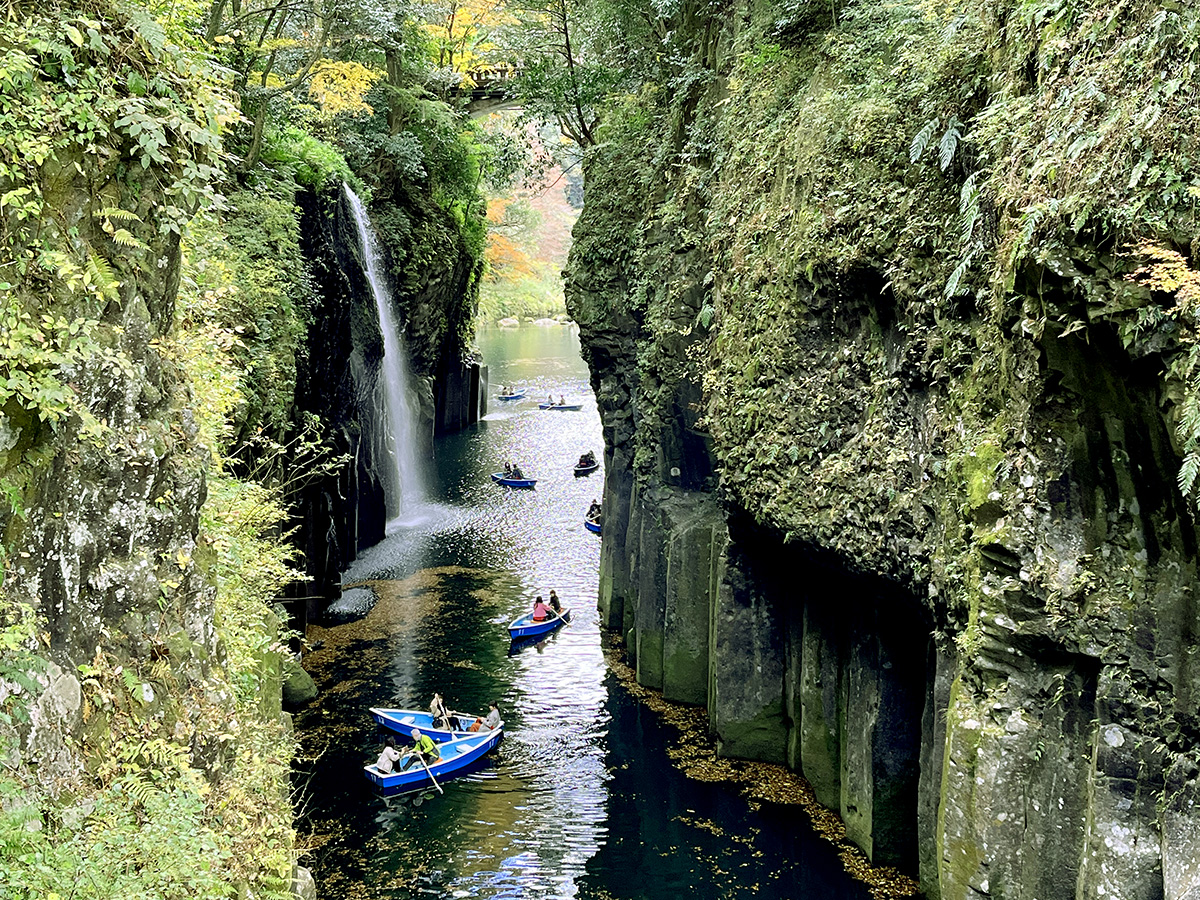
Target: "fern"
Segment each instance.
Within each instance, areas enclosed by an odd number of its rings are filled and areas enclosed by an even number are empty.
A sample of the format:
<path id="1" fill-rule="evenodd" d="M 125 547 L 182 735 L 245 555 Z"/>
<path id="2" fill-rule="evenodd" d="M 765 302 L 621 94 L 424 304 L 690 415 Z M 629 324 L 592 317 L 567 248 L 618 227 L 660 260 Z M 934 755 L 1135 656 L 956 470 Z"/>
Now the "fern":
<path id="1" fill-rule="evenodd" d="M 914 136 L 909 149 L 910 162 L 916 163 L 924 154 L 929 145 L 933 135 L 940 123 L 940 118 L 934 117 Z"/>
<path id="2" fill-rule="evenodd" d="M 105 300 L 110 301 L 119 299 L 119 290 L 121 283 L 116 277 L 110 263 L 105 259 L 94 253 L 89 253 L 86 271 L 87 281 L 92 287 L 95 293 Z"/>
<path id="3" fill-rule="evenodd" d="M 1179 487 L 1184 496 L 1190 496 L 1195 492 L 1197 477 L 1200 473 L 1200 452 L 1193 450 L 1186 455 L 1180 468 L 1178 476 Z"/>
<path id="4" fill-rule="evenodd" d="M 979 171 L 971 174 L 964 183 L 960 193 L 960 217 L 961 227 L 960 231 L 962 243 L 967 244 L 972 238 L 976 225 L 980 218 L 980 200 L 981 190 L 978 184 Z"/>
<path id="5" fill-rule="evenodd" d="M 943 172 L 948 169 L 962 136 L 962 124 L 956 117 L 951 119 L 939 142 L 939 161 L 940 167 Z"/>
<path id="6" fill-rule="evenodd" d="M 1182 405 L 1181 418 L 1178 428 L 1179 437 L 1186 441 L 1192 441 L 1200 432 L 1200 396 L 1194 393 L 1188 393 Z"/>
<path id="7" fill-rule="evenodd" d="M 951 274 L 944 289 L 944 296 L 948 299 L 954 297 L 960 292 L 959 289 L 961 282 L 974 258 L 973 252 L 968 252 L 961 260 L 958 265 Z"/>
<path id="8" fill-rule="evenodd" d="M 142 222 L 143 221 L 135 212 L 119 207 L 107 207 L 94 214 L 98 217 L 106 219 L 114 219 L 122 221 Z"/>
<path id="9" fill-rule="evenodd" d="M 143 250 L 148 249 L 145 244 L 132 235 L 126 228 L 119 228 L 114 231 L 112 235 L 114 242 L 121 246 Z"/>
<path id="10" fill-rule="evenodd" d="M 130 696 L 136 698 L 140 690 L 141 681 L 137 674 L 130 669 L 124 668 L 121 673 L 126 688 Z"/>

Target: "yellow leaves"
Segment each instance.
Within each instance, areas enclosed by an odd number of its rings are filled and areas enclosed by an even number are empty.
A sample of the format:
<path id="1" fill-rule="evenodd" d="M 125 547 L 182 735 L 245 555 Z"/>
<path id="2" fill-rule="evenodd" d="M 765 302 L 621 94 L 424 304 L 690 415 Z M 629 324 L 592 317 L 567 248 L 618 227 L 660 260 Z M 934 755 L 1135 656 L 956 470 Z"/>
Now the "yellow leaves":
<path id="1" fill-rule="evenodd" d="M 1200 304 L 1200 271 L 1191 268 L 1183 255 L 1172 249 L 1160 246 L 1148 240 L 1142 240 L 1131 246 L 1130 255 L 1143 259 L 1147 263 L 1126 276 L 1128 280 L 1142 285 L 1152 291 L 1174 295 L 1180 310 L 1186 313 L 1194 313 Z"/>
<path id="2" fill-rule="evenodd" d="M 343 113 L 369 112 L 369 108 L 364 99 L 366 93 L 382 76 L 382 72 L 370 69 L 356 62 L 327 61 L 320 64 L 315 70 L 309 85 L 309 93 L 318 103 L 325 114 L 331 117 Z"/>
<path id="3" fill-rule="evenodd" d="M 514 279 L 534 275 L 534 265 L 526 252 L 506 236 L 489 231 L 485 255 L 488 265 L 490 281 L 501 278 Z"/>

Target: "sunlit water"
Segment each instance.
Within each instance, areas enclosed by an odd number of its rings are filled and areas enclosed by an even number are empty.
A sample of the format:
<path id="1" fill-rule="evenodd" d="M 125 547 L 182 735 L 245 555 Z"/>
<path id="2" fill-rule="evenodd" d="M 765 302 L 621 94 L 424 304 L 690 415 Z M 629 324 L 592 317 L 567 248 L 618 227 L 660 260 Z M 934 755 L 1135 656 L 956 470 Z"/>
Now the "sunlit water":
<path id="1" fill-rule="evenodd" d="M 582 451 L 602 449 L 600 424 L 573 328 L 489 330 L 479 336 L 492 384 L 489 416 L 474 429 L 438 441 L 433 501 L 420 523 L 395 530 L 383 543 L 360 556 L 343 581 L 367 584 L 378 600 L 364 619 L 310 633 L 322 645 L 305 658 L 323 696 L 295 720 L 309 761 L 300 767 L 301 831 L 314 850 L 304 861 L 315 870 L 322 898 L 572 898 L 665 900 L 687 894 L 694 898 L 862 898 L 866 893 L 843 876 L 831 848 L 811 837 L 802 812 L 752 812 L 733 789 L 686 779 L 666 758 L 667 728 L 627 693 L 605 663 L 596 609 L 599 538 L 583 529 L 585 509 L 600 493 L 602 471 L 577 479 L 571 470 Z M 386 801 L 375 796 L 360 770 L 378 754 L 379 738 L 367 710 L 372 706 L 425 707 L 436 689 L 452 709 L 483 712 L 495 698 L 506 722 L 505 740 L 477 771 L 444 784 L 445 791 Z M 552 587 L 573 611 L 573 621 L 540 644 L 512 651 L 504 627 Z M 533 491 L 503 489 L 488 478 L 508 459 L 539 481 Z M 536 403 L 551 393 L 584 403 L 580 412 L 539 411 Z M 495 401 L 500 384 L 529 388 L 524 401 Z"/>

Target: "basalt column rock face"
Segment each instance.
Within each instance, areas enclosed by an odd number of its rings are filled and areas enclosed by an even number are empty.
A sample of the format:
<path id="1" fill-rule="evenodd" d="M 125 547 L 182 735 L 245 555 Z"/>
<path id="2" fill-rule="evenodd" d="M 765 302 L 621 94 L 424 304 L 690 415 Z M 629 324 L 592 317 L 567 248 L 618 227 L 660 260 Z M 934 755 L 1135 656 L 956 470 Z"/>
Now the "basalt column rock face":
<path id="1" fill-rule="evenodd" d="M 346 197 L 341 190 L 300 194 L 302 248 L 311 270 L 317 294 L 305 361 L 298 373 L 296 409 L 320 417 L 330 449 L 350 459 L 339 471 L 304 487 L 296 513 L 309 583 L 304 589 L 317 605 L 340 595 L 340 575 L 362 550 L 383 540 L 386 524 L 385 467 L 393 466 L 381 370 L 384 349 L 378 313 L 365 271 L 357 229 Z M 434 204 L 401 207 L 417 201 L 398 188 L 396 194 L 372 206 L 372 222 L 384 257 L 383 264 L 416 377 L 410 387 L 417 393 L 419 456 L 431 457 L 434 434 L 457 430 L 476 421 L 486 409 L 486 369 L 469 354 L 462 336 L 469 329 L 478 264 Z M 425 252 L 436 264 L 421 267 L 419 277 L 406 268 Z"/>
<path id="2" fill-rule="evenodd" d="M 174 682 L 194 689 L 222 662 L 213 620 L 215 591 L 205 571 L 209 548 L 198 538 L 210 453 L 200 443 L 188 393 L 169 337 L 180 279 L 179 223 L 163 211 L 177 153 L 138 182 L 122 180 L 106 160 L 123 160 L 129 149 L 113 136 L 86 151 L 65 141 L 33 170 L 47 212 L 36 236 L 42 253 L 57 255 L 60 280 L 9 275 L 17 285 L 6 284 L 5 370 L 12 379 L 0 417 L 0 472 L 7 493 L 0 509 L 4 546 L 5 628 L 12 610 L 24 605 L 39 614 L 37 653 L 49 661 L 28 719 L 6 714 L 1 724 L 8 768 L 32 793 L 58 794 L 76 783 L 85 765 L 79 739 L 85 727 L 102 731 L 106 713 L 87 708 L 79 671 L 88 664 L 131 667 L 159 659 Z M 31 383 L 50 373 L 70 383 L 56 387 L 93 421 L 89 432 L 78 415 L 50 416 L 51 402 L 10 390 L 19 379 Z M 158 723 L 200 715 L 185 697 L 137 685 Z M 104 229 L 100 208 L 143 226 L 133 248 L 120 246 Z M 70 342 L 84 349 L 62 363 L 21 356 L 21 342 L 48 349 L 69 332 Z M 46 80 L 43 91 L 62 96 L 61 70 L 43 73 L 32 65 L 29 77 Z M 30 234 L 7 231 L 5 272 L 14 272 L 13 243 Z M 18 679 L 0 685 L 6 705 L 21 692 Z M 94 274 L 93 290 L 79 288 L 85 263 Z M 139 50 L 130 52 L 130 65 L 155 67 Z M 189 90 L 165 75 L 163 91 Z M 17 259 L 36 253 L 16 243 Z M 12 328 L 24 320 L 46 330 Z M 209 711 L 232 709 L 214 702 Z"/>
<path id="3" fill-rule="evenodd" d="M 422 415 L 421 432 L 431 438 L 424 455 L 432 455 L 432 435 L 456 431 L 477 421 L 486 403 L 486 371 L 471 347 L 482 267 L 482 223 L 476 217 L 485 204 L 480 204 L 464 220 L 434 200 L 427 184 L 416 185 L 398 177 L 377 186 L 370 213 L 387 260 L 386 265 L 412 369 L 420 384 Z"/>
<path id="4" fill-rule="evenodd" d="M 917 873 L 929 898 L 1181 900 L 1199 895 L 1200 613 L 1195 589 L 1200 542 L 1195 503 L 1177 488 L 1186 449 L 1176 435 L 1200 388 L 1187 363 L 1195 344 L 1186 300 L 1156 267 L 1166 258 L 1191 280 L 1194 222 L 1146 187 L 1126 156 L 1097 150 L 1111 193 L 1035 174 L 1094 165 L 1055 138 L 1084 107 L 1066 100 L 1085 68 L 1118 109 L 1141 108 L 1143 88 L 1123 82 L 1087 51 L 1094 4 L 1069 2 L 1077 23 L 1051 38 L 1050 20 L 1011 4 L 964 4 L 951 19 L 923 4 L 848 4 L 833 17 L 812 3 L 769 8 L 739 3 L 715 20 L 688 6 L 663 31 L 687 45 L 634 106 L 613 112 L 586 164 L 587 194 L 568 268 L 567 306 L 579 324 L 605 430 L 607 464 L 600 592 L 602 622 L 620 632 L 642 683 L 694 699 L 692 674 L 671 684 L 671 657 L 708 669 L 704 702 L 722 753 L 785 762 L 805 774 L 871 859 Z M 1147 8 L 1106 35 L 1126 54 L 1153 21 L 1194 29 L 1196 11 Z M 928 99 L 955 93 L 960 83 L 977 85 L 952 117 Z M 1161 249 L 1119 248 L 1130 233 L 1158 235 Z M 1200 178 L 1192 150 L 1171 163 Z M 1075 221 L 1050 211 L 1087 203 Z M 1149 125 L 1166 147 L 1181 133 Z"/>
<path id="5" fill-rule="evenodd" d="M 338 473 L 309 484 L 302 493 L 297 512 L 307 574 L 314 580 L 308 590 L 317 597 L 331 599 L 340 595 L 340 574 L 361 550 L 378 542 L 384 535 L 386 512 L 382 466 L 393 466 L 388 449 L 380 376 L 383 346 L 378 317 L 362 263 L 355 223 L 341 191 L 327 195 L 300 194 L 302 249 L 311 266 L 317 297 L 304 365 L 297 371 L 297 407 L 321 418 L 327 440 L 335 452 L 348 455 L 350 463 Z"/>

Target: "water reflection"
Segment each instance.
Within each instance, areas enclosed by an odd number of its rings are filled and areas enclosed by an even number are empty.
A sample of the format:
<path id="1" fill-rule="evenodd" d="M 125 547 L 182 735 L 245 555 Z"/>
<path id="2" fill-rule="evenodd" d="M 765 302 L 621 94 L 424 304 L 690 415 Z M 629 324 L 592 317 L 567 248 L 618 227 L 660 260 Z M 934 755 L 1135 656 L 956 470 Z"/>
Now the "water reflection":
<path id="1" fill-rule="evenodd" d="M 771 823 L 723 787 L 686 781 L 668 760 L 662 725 L 627 695 L 605 664 L 596 609 L 599 540 L 581 527 L 585 510 L 599 492 L 601 473 L 576 479 L 572 469 L 582 451 L 601 448 L 600 426 L 573 330 L 558 328 L 490 332 L 480 338 L 493 383 L 528 387 L 527 400 L 506 403 L 476 428 L 437 442 L 437 479 L 418 523 L 399 527 L 344 574 L 376 599 L 362 619 L 311 633 L 323 645 L 305 658 L 322 696 L 296 719 L 307 757 L 303 831 L 313 848 L 310 858 L 324 898 L 502 897 L 667 900 L 688 889 L 697 897 L 797 897 L 860 898 L 864 893 L 844 879 L 830 847 L 813 842 L 795 820 Z M 470 773 L 444 784 L 445 795 L 384 801 L 374 796 L 360 769 L 378 753 L 379 739 L 368 713 L 370 706 L 425 707 L 436 690 L 452 709 L 480 712 L 496 699 L 507 727 L 499 749 Z M 510 645 L 506 626 L 552 587 L 572 610 L 571 623 L 523 648 Z M 491 483 L 488 475 L 510 459 L 540 480 L 533 491 L 509 491 Z M 536 401 L 551 392 L 583 400 L 582 412 L 539 412 Z"/>

